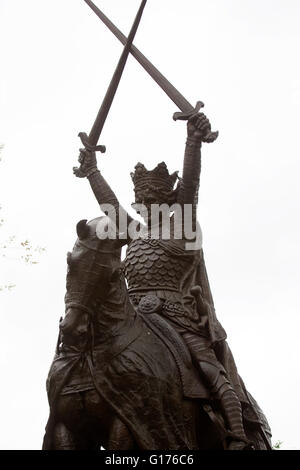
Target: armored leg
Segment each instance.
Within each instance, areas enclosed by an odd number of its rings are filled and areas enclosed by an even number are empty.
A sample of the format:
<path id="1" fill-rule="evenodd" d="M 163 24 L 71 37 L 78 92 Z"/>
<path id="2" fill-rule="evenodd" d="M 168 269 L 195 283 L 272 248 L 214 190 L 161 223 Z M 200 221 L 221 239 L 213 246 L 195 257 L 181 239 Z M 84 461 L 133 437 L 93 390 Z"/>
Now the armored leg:
<path id="1" fill-rule="evenodd" d="M 231 432 L 230 434 L 231 440 L 228 447 L 229 450 L 243 450 L 248 446 L 249 442 L 245 434 L 244 430 L 241 405 L 237 395 L 226 377 L 225 373 L 213 364 L 203 361 L 199 361 L 198 365 L 213 395 L 220 400 L 224 416 L 225 417 L 229 428 Z"/>
<path id="2" fill-rule="evenodd" d="M 234 450 L 240 450 L 246 448 L 249 443 L 246 437 L 244 430 L 241 405 L 239 399 L 229 381 L 224 368 L 217 358 L 215 352 L 208 339 L 204 337 L 200 337 L 187 331 L 183 336 L 195 363 L 200 371 L 202 377 L 205 381 L 208 388 L 211 392 L 212 396 L 220 401 L 224 417 L 229 428 L 231 441 L 229 445 L 229 449 Z"/>

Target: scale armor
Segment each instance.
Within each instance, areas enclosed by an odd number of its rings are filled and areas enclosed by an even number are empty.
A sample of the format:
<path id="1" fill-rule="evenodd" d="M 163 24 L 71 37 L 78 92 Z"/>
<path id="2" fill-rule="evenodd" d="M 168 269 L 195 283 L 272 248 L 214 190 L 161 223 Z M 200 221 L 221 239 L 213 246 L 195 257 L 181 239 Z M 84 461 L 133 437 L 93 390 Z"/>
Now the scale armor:
<path id="1" fill-rule="evenodd" d="M 124 263 L 124 273 L 127 280 L 129 294 L 132 302 L 136 307 L 143 297 L 149 294 L 156 295 L 162 302 L 162 314 L 171 321 L 176 324 L 176 329 L 184 331 L 189 330 L 207 336 L 199 324 L 199 317 L 195 304 L 189 304 L 188 309 L 184 303 L 182 288 L 182 282 L 186 275 L 191 269 L 193 265 L 194 257 L 190 255 L 185 255 L 183 249 L 177 249 L 177 255 L 174 251 L 174 241 L 161 240 L 148 238 L 137 238 L 130 243 Z"/>
<path id="2" fill-rule="evenodd" d="M 155 239 L 136 239 L 129 245 L 125 262 L 125 275 L 128 282 L 129 293 L 136 289 L 155 289 L 179 291 L 181 279 L 187 267 L 187 260 L 179 260 L 170 256 L 164 248 L 163 242 Z"/>

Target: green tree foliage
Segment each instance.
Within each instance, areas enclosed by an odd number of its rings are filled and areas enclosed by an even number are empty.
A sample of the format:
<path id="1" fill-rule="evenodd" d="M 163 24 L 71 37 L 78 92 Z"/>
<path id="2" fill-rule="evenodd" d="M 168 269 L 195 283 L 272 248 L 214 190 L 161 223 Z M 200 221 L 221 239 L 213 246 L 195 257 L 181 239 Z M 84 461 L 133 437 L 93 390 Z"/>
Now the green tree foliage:
<path id="1" fill-rule="evenodd" d="M 33 246 L 28 239 L 23 240 L 19 238 L 15 235 L 10 236 L 6 239 L 1 239 L 1 232 L 0 234 L 0 258 L 2 262 L 1 264 L 3 267 L 3 262 L 11 260 L 19 260 L 24 263 L 28 265 L 32 265 L 37 264 L 40 256 L 45 250 L 45 248 L 38 246 Z M 5 283 L 4 285 L 0 285 L 0 291 L 11 291 L 16 285 L 12 283 Z M 2 161 L 2 157 L 4 146 L 3 144 L 0 144 L 0 162 Z M 0 229 L 4 224 L 4 219 L 0 215 Z M 0 211 L 3 209 L 0 205 Z"/>
<path id="2" fill-rule="evenodd" d="M 280 450 L 281 448 L 281 446 L 283 442 L 281 441 L 277 441 L 274 445 L 273 443 L 272 449 L 273 447 L 273 450 Z"/>

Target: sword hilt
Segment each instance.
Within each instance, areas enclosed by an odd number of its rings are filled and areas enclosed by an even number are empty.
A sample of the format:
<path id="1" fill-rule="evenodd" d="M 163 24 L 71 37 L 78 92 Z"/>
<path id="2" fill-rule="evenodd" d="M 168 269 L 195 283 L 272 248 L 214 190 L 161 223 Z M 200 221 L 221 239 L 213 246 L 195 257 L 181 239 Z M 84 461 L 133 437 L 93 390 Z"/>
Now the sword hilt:
<path id="1" fill-rule="evenodd" d="M 101 153 L 105 153 L 106 151 L 106 147 L 102 145 L 91 145 L 89 141 L 88 135 L 84 132 L 81 132 L 77 135 L 80 137 L 81 141 L 87 151 L 93 152 L 100 151 Z"/>
<path id="2" fill-rule="evenodd" d="M 193 117 L 196 116 L 201 108 L 204 107 L 204 103 L 202 101 L 198 101 L 196 104 L 195 108 L 187 112 L 175 112 L 173 115 L 173 120 L 188 120 Z"/>
<path id="3" fill-rule="evenodd" d="M 189 120 L 197 115 L 200 109 L 204 107 L 204 103 L 202 101 L 198 101 L 196 104 L 195 108 L 194 108 L 187 112 L 176 112 L 173 114 L 173 118 L 175 121 L 178 120 Z M 208 143 L 214 142 L 217 138 L 219 134 L 218 131 L 213 132 L 209 131 L 201 140 Z"/>

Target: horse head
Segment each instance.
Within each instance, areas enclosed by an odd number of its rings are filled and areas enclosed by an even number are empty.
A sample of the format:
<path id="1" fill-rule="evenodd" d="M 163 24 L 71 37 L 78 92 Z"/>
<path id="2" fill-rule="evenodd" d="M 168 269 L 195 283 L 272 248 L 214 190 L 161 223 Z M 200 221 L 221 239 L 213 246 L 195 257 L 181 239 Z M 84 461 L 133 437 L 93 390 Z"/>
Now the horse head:
<path id="1" fill-rule="evenodd" d="M 82 348 L 86 347 L 89 330 L 92 326 L 92 319 L 95 311 L 106 298 L 110 289 L 110 285 L 114 274 L 119 272 L 121 254 L 121 250 L 123 242 L 115 237 L 109 236 L 112 231 L 112 223 L 108 217 L 99 217 L 90 221 L 82 220 L 77 224 L 76 229 L 78 237 L 72 251 L 67 254 L 67 259 L 68 269 L 66 281 L 65 310 L 65 316 L 60 325 L 62 340 L 65 344 Z"/>

